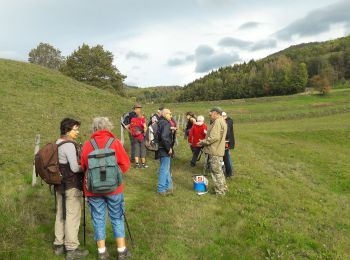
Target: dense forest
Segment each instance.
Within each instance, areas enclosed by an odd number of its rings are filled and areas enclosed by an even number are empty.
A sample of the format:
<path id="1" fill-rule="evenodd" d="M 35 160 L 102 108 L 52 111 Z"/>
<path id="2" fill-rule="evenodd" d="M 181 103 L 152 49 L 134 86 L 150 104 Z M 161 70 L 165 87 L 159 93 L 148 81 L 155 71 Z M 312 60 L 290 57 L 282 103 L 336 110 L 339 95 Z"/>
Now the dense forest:
<path id="1" fill-rule="evenodd" d="M 182 87 L 178 86 L 159 86 L 155 87 L 141 88 L 133 86 L 128 86 L 124 88 L 124 90 L 127 96 L 134 99 L 135 101 L 145 103 L 151 103 L 155 102 L 160 103 L 170 103 L 175 101 L 176 99 L 181 93 L 183 89 Z"/>
<path id="2" fill-rule="evenodd" d="M 345 85 L 349 84 L 350 76 L 350 36 L 320 43 L 311 43 L 296 45 L 257 61 L 251 60 L 249 62 L 221 68 L 208 74 L 207 75 L 188 84 L 184 87 L 177 99 L 179 101 L 219 100 L 224 99 L 230 99 L 293 94 L 303 92 L 308 87 L 314 88 L 324 94 L 328 92 L 334 85 L 339 84 Z"/>

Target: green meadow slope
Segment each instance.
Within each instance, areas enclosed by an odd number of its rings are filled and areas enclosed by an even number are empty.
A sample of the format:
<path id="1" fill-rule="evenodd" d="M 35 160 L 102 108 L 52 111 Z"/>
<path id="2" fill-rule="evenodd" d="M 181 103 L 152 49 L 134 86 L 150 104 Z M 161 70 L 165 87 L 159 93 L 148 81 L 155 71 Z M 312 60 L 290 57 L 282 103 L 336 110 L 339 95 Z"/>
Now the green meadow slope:
<path id="1" fill-rule="evenodd" d="M 312 95 L 191 103 L 177 103 L 167 105 L 177 115 L 189 110 L 206 116 L 209 106 L 220 105 L 234 118 L 237 144 L 233 154 L 236 175 L 229 183 L 230 192 L 222 199 L 212 195 L 198 196 L 192 190 L 191 176 L 202 172 L 203 161 L 195 168 L 189 168 L 190 149 L 179 133 L 177 155 L 172 164 L 172 170 L 175 186 L 175 195 L 167 198 L 158 197 L 155 192 L 157 177 L 158 162 L 152 159 L 152 154 L 148 153 L 150 168 L 146 170 L 131 169 L 126 177 L 126 207 L 128 219 L 136 245 L 132 249 L 133 259 L 350 259 L 350 133 L 350 90 L 334 91 L 329 96 L 323 97 Z M 109 116 L 116 123 L 121 114 L 131 106 L 130 101 L 79 83 L 42 67 L 0 59 L 0 119 L 1 123 L 0 154 L 0 259 L 61 259 L 52 255 L 51 248 L 54 221 L 53 200 L 46 185 L 30 187 L 35 133 L 41 133 L 43 143 L 57 138 L 59 121 L 66 116 L 74 116 L 82 121 L 82 141 L 90 135 L 89 126 L 92 118 L 97 115 Z M 91 253 L 89 259 L 96 259 L 96 253 L 91 222 L 88 216 L 87 233 L 87 247 Z M 111 230 L 108 226 L 107 244 L 111 253 L 115 253 Z M 155 104 L 144 107 L 148 115 L 157 108 Z"/>

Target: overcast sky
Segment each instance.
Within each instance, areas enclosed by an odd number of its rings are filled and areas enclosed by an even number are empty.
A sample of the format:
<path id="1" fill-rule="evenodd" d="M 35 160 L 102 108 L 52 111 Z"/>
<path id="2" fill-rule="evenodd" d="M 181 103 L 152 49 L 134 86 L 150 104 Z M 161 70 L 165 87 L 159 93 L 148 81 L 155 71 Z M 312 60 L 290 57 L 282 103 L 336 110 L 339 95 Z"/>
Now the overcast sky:
<path id="1" fill-rule="evenodd" d="M 160 0 L 10 0 L 0 0 L 0 57 L 26 61 L 29 51 L 41 42 L 47 42 L 60 49 L 65 57 L 83 43 L 91 45 L 101 44 L 115 55 L 115 64 L 123 74 L 127 76 L 126 83 L 139 86 L 186 84 L 212 70 L 223 66 L 261 58 L 294 44 L 313 41 L 322 41 L 344 36 L 350 34 L 350 0 L 239 0 L 178 0 L 174 1 Z"/>

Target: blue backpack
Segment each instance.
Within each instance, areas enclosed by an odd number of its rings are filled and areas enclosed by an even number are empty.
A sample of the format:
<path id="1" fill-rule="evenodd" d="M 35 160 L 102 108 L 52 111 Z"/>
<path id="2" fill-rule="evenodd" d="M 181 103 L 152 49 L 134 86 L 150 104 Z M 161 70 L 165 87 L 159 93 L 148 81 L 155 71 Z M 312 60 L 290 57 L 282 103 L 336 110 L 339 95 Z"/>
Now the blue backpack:
<path id="1" fill-rule="evenodd" d="M 94 149 L 88 156 L 88 164 L 87 183 L 87 187 L 88 191 L 98 194 L 112 192 L 116 190 L 122 183 L 122 173 L 120 168 L 117 163 L 116 154 L 115 150 L 111 149 L 110 147 L 114 140 L 114 138 L 110 138 L 103 149 L 99 149 L 95 139 L 91 139 L 90 141 Z"/>

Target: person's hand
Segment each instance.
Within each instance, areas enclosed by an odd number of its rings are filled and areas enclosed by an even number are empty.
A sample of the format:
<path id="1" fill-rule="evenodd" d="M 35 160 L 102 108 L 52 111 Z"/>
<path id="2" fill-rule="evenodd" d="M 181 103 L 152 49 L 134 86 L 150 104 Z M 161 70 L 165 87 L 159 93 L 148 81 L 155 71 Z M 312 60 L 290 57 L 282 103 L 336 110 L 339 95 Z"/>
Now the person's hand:
<path id="1" fill-rule="evenodd" d="M 168 153 L 170 155 L 172 155 L 173 151 L 171 147 Z"/>
<path id="2" fill-rule="evenodd" d="M 201 139 L 197 144 L 197 147 L 202 147 L 203 145 L 203 143 Z"/>

